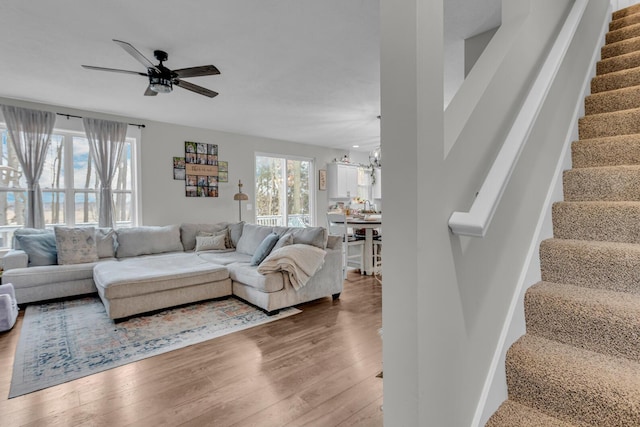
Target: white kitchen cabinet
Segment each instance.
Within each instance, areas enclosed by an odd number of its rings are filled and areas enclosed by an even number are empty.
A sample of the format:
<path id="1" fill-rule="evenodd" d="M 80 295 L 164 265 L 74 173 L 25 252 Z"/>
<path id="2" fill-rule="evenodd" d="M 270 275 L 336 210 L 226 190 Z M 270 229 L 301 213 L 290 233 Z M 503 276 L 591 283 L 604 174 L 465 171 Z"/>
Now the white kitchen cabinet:
<path id="1" fill-rule="evenodd" d="M 356 165 L 333 163 L 329 163 L 327 167 L 327 181 L 328 197 L 332 199 L 344 199 L 356 197 L 358 194 L 358 166 Z"/>

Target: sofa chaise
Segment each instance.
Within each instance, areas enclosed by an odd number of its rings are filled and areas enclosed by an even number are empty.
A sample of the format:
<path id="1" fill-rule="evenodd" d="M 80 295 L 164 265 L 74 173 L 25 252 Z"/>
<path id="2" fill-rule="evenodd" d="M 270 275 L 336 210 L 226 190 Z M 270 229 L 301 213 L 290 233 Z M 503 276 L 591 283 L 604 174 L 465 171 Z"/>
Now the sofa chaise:
<path id="1" fill-rule="evenodd" d="M 273 227 L 250 224 L 221 222 L 213 224 L 187 224 L 163 226 L 147 226 L 117 229 L 85 227 L 57 227 L 53 230 L 19 229 L 14 234 L 13 248 L 3 258 L 2 283 L 13 283 L 18 304 L 82 295 L 98 292 L 111 319 L 120 319 L 177 305 L 233 295 L 272 313 L 286 307 L 329 296 L 338 297 L 342 291 L 341 242 L 340 236 L 329 236 L 324 227 Z M 304 260 L 316 260 L 311 271 L 301 272 L 297 263 L 286 254 L 296 254 Z M 271 265 L 269 271 L 262 267 Z"/>

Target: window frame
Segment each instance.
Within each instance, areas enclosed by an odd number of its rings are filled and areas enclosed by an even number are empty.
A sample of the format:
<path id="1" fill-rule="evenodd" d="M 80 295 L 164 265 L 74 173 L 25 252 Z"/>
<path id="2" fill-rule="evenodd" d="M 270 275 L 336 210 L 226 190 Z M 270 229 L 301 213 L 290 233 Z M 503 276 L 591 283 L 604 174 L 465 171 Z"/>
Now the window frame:
<path id="1" fill-rule="evenodd" d="M 284 163 L 282 168 L 285 178 L 287 173 L 286 162 L 290 160 L 295 161 L 302 161 L 309 162 L 309 174 L 308 178 L 309 190 L 309 222 L 310 226 L 317 226 L 316 203 L 317 194 L 315 190 L 316 186 L 316 163 L 315 158 L 277 153 L 259 152 L 254 152 L 254 165 L 253 169 L 254 179 L 254 194 L 257 198 L 257 161 L 258 157 L 266 157 L 280 160 Z M 284 226 L 287 226 L 289 217 L 288 211 L 287 192 L 287 188 L 286 179 L 283 179 L 284 186 L 285 186 L 281 204 L 281 209 L 284 215 L 286 221 Z M 257 224 L 259 224 L 257 200 L 255 206 L 255 219 Z"/>
<path id="2" fill-rule="evenodd" d="M 45 228 L 50 229 L 57 225 L 76 226 L 75 209 L 76 203 L 75 198 L 77 194 L 88 193 L 98 194 L 99 190 L 95 190 L 72 187 L 74 176 L 73 137 L 87 138 L 81 119 L 70 118 L 62 121 L 59 117 L 51 134 L 63 136 L 63 142 L 64 188 L 41 187 L 42 194 L 48 193 L 59 192 L 63 194 L 64 202 L 63 214 L 65 223 L 46 224 Z M 141 133 L 140 129 L 134 126 L 128 126 L 126 140 L 130 144 L 131 154 L 131 190 L 113 190 L 113 194 L 130 194 L 131 200 L 131 222 L 116 222 L 115 227 L 120 228 L 133 227 L 139 225 L 141 216 L 140 175 L 140 155 Z M 5 225 L 0 227 L 0 233 L 11 233 L 25 225 Z M 27 191 L 25 187 L 8 187 L 0 186 L 0 192 Z M 0 130 L 5 131 L 7 127 L 6 122 L 0 113 Z M 10 242 L 8 241 L 6 246 L 0 247 L 0 254 L 8 252 Z M 98 226 L 97 222 L 81 223 L 81 226 Z"/>

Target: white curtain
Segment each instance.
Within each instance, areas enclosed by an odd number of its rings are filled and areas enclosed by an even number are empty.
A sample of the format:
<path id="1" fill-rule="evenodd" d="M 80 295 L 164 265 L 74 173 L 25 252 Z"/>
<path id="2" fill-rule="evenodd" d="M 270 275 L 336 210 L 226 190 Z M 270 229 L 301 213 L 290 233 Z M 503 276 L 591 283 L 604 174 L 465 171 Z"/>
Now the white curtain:
<path id="1" fill-rule="evenodd" d="M 55 113 L 2 105 L 2 110 L 7 126 L 9 134 L 14 145 L 19 162 L 21 166 L 27 182 L 27 214 L 25 227 L 44 228 L 45 224 L 41 190 L 39 180 L 42 173 L 56 117 Z"/>
<path id="2" fill-rule="evenodd" d="M 125 142 L 127 129 L 127 124 L 125 123 L 96 119 L 84 118 L 83 122 L 86 134 L 89 141 L 90 155 L 94 162 L 100 182 L 99 213 L 99 227 L 114 227 L 113 212 L 112 183 L 118 167 Z"/>

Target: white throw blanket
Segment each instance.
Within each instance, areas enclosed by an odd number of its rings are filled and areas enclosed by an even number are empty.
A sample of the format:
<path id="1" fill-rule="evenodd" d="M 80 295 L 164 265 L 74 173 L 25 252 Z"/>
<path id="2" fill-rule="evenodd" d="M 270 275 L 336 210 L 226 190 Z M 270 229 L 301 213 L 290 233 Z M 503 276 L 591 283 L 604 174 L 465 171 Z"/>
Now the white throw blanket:
<path id="1" fill-rule="evenodd" d="M 258 273 L 265 274 L 281 271 L 287 272 L 291 285 L 297 290 L 306 285 L 308 281 L 323 265 L 326 251 L 316 247 L 304 244 L 292 244 L 294 245 L 285 246 L 274 251 L 266 258 L 262 262 L 258 267 Z"/>

